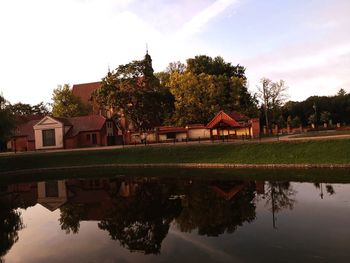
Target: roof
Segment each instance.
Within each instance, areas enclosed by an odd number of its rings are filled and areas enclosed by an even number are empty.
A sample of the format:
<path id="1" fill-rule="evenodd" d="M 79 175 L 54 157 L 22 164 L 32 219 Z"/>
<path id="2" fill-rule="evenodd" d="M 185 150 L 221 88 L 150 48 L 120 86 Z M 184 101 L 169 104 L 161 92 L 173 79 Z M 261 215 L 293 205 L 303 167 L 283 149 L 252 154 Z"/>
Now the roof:
<path id="1" fill-rule="evenodd" d="M 236 111 L 232 111 L 234 112 L 226 113 L 228 115 L 232 118 L 238 122 L 241 121 L 248 121 L 250 118 L 245 115 L 240 113 Z"/>
<path id="2" fill-rule="evenodd" d="M 102 82 L 90 82 L 92 83 L 75 84 L 73 85 L 72 90 L 72 94 L 75 96 L 80 98 L 83 103 L 88 104 L 90 103 L 92 92 L 100 87 L 101 83 Z"/>
<path id="3" fill-rule="evenodd" d="M 72 125 L 69 120 L 69 118 L 58 117 L 54 117 L 50 116 L 52 118 L 60 122 L 66 126 L 72 126 Z"/>
<path id="4" fill-rule="evenodd" d="M 160 134 L 164 133 L 179 132 L 187 132 L 187 129 L 183 127 L 167 126 L 160 126 L 162 127 L 158 127 L 158 133 Z"/>
<path id="5" fill-rule="evenodd" d="M 241 127 L 241 126 L 238 122 L 238 120 L 236 120 L 232 117 L 236 116 L 234 115 L 239 116 L 238 114 L 234 113 L 228 114 L 223 111 L 220 111 L 207 125 L 206 127 L 210 129 L 212 129 L 217 125 L 221 123 L 223 123 L 231 127 Z"/>
<path id="6" fill-rule="evenodd" d="M 31 120 L 18 124 L 16 128 L 15 135 L 17 137 L 27 136 L 27 139 L 30 140 L 35 140 L 35 138 L 33 126 L 40 121 L 38 120 L 40 119 L 33 119 L 35 120 Z"/>
<path id="7" fill-rule="evenodd" d="M 84 116 L 67 118 L 72 127 L 69 133 L 69 136 L 75 136 L 81 132 L 96 131 L 98 131 L 102 129 L 104 125 L 106 120 L 107 119 L 100 115 L 86 115 L 88 116 Z"/>
<path id="8" fill-rule="evenodd" d="M 188 129 L 204 129 L 207 127 L 205 125 L 201 124 L 190 124 L 186 126 Z"/>

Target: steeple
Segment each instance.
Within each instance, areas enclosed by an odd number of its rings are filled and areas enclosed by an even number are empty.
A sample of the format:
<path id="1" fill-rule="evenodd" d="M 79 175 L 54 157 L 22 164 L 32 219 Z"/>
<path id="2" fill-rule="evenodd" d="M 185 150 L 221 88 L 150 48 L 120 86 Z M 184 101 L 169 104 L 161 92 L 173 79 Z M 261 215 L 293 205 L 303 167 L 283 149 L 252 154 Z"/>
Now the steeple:
<path id="1" fill-rule="evenodd" d="M 148 66 L 152 67 L 152 59 L 148 52 L 148 43 L 146 43 L 146 52 L 144 60 Z"/>

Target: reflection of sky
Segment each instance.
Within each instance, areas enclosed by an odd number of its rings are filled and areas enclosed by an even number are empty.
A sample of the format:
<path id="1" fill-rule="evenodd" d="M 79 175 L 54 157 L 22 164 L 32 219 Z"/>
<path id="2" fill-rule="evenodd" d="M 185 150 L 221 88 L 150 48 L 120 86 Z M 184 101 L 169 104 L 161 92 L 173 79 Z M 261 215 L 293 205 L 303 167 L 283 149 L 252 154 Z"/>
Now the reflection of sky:
<path id="1" fill-rule="evenodd" d="M 61 229 L 58 221 L 60 214 L 59 209 L 52 213 L 40 205 L 35 206 L 22 211 L 23 221 L 26 227 L 19 234 L 19 239 L 5 257 L 6 262 L 104 262 L 232 262 L 257 262 L 255 260 L 273 262 L 277 258 L 283 262 L 294 262 L 298 260 L 312 262 L 326 261 L 347 262 L 348 248 L 350 241 L 350 230 L 347 225 L 350 217 L 350 185 L 332 184 L 336 194 L 330 196 L 327 192 L 323 183 L 324 198 L 320 198 L 320 189 L 316 189 L 313 184 L 305 183 L 293 183 L 292 187 L 296 192 L 294 210 L 283 210 L 276 214 L 276 223 L 277 229 L 272 229 L 272 216 L 270 207 L 266 206 L 264 198 L 257 202 L 256 219 L 251 224 L 245 223 L 232 234 L 224 234 L 217 237 L 198 236 L 196 232 L 188 233 L 181 233 L 173 223 L 167 236 L 163 241 L 160 255 L 150 255 L 146 256 L 137 252 L 131 252 L 119 246 L 119 242 L 111 240 L 107 232 L 99 229 L 96 221 L 81 222 L 79 234 L 67 234 Z"/>

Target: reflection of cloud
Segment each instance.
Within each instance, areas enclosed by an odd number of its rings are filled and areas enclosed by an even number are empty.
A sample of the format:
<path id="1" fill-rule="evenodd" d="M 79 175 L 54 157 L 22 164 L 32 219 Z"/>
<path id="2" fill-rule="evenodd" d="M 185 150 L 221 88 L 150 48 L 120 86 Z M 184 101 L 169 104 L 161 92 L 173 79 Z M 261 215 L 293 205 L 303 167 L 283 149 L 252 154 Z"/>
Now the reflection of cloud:
<path id="1" fill-rule="evenodd" d="M 188 242 L 201 249 L 207 252 L 210 256 L 211 257 L 215 258 L 216 261 L 233 262 L 242 262 L 239 259 L 232 256 L 221 250 L 219 250 L 213 247 L 203 243 L 198 240 L 194 239 L 189 236 L 177 231 L 170 229 L 168 234 L 171 234 L 183 240 Z"/>

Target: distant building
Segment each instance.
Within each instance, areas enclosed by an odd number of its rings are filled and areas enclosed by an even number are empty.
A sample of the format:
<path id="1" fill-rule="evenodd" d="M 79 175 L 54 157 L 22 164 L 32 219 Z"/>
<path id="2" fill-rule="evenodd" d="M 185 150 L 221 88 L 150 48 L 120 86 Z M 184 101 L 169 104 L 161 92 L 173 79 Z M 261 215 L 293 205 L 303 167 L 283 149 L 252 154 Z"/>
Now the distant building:
<path id="1" fill-rule="evenodd" d="M 251 119 L 243 114 L 236 112 L 227 113 L 223 111 L 221 111 L 207 124 L 206 128 L 210 130 L 210 135 L 211 139 L 235 139 L 241 137 L 249 137 L 251 138 L 258 137 L 260 132 L 260 128 L 259 119 L 255 118 Z"/>
<path id="2" fill-rule="evenodd" d="M 33 126 L 35 137 L 35 150 L 48 149 L 58 149 L 67 148 L 65 149 L 88 147 L 113 145 L 122 139 L 118 129 L 113 122 L 100 115 L 90 115 L 85 116 L 66 118 L 58 118 L 47 116 L 42 119 Z"/>

